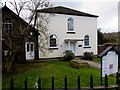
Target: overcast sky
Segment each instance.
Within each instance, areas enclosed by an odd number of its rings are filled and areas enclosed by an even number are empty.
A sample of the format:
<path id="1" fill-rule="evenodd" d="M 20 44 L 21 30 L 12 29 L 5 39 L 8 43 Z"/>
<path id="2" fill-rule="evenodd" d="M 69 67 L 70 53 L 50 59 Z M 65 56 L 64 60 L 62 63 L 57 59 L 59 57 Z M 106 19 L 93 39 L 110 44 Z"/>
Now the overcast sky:
<path id="1" fill-rule="evenodd" d="M 88 13 L 92 14 L 97 15 L 99 16 L 97 20 L 97 28 L 101 28 L 101 31 L 104 32 L 108 33 L 109 32 L 118 32 L 118 1 L 120 0 L 50 0 L 54 7 L 55 6 L 64 6 L 77 10 Z M 5 2 L 5 0 L 1 1 L 4 2 Z M 16 0 L 18 1 L 20 0 Z"/>

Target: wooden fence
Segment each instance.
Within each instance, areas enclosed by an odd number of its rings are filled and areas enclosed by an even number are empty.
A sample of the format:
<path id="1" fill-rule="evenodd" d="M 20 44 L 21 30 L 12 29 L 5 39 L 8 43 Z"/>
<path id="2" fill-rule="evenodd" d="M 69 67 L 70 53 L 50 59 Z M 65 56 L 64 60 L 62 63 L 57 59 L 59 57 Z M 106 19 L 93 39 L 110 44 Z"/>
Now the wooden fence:
<path id="1" fill-rule="evenodd" d="M 105 85 L 97 87 L 94 87 L 93 82 L 93 77 L 91 74 L 90 79 L 90 86 L 87 88 L 82 88 L 80 85 L 81 81 L 80 83 L 80 76 L 78 76 L 77 81 L 78 83 L 76 84 L 78 84 L 76 88 L 71 88 L 71 89 L 67 87 L 68 82 L 67 81 L 67 76 L 65 76 L 64 81 L 64 88 L 62 89 L 56 89 L 54 86 L 54 77 L 52 77 L 52 80 L 51 83 L 52 81 L 51 85 L 51 89 L 49 90 L 107 90 L 111 89 L 114 90 L 112 89 L 116 90 L 120 90 L 120 73 L 116 73 L 116 84 L 113 86 L 109 86 L 108 83 L 108 77 L 109 76 L 105 75 L 105 79 L 104 82 L 105 80 Z M 41 87 L 41 80 L 39 76 L 38 81 L 38 85 L 37 89 L 34 90 L 43 90 L 45 89 L 43 89 Z M 24 86 L 24 90 L 29 90 L 29 89 L 27 85 L 27 79 L 25 76 Z M 13 79 L 11 79 L 10 88 L 10 90 L 15 90 L 13 89 L 18 90 L 14 88 L 14 83 Z M 35 89 L 31 89 L 33 90 Z M 46 90 L 47 90 L 46 88 L 45 90 Z"/>

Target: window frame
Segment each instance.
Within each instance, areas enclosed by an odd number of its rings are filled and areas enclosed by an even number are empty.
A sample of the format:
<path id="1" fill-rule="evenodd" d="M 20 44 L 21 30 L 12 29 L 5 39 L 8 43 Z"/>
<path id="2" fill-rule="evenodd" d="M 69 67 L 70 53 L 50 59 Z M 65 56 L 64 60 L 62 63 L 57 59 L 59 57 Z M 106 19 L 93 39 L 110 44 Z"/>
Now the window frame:
<path id="1" fill-rule="evenodd" d="M 31 45 L 30 49 L 31 48 L 30 50 L 33 52 L 34 50 L 34 46 L 32 42 Z"/>
<path id="2" fill-rule="evenodd" d="M 3 24 L 4 24 L 5 32 L 10 35 L 13 35 L 13 23 L 9 20 L 5 20 Z"/>
<path id="3" fill-rule="evenodd" d="M 74 21 L 72 17 L 69 17 L 67 20 L 67 29 L 68 27 L 67 32 L 75 32 L 74 29 Z"/>
<path id="4" fill-rule="evenodd" d="M 30 52 L 30 46 L 28 42 L 27 45 L 27 52 Z"/>
<path id="5" fill-rule="evenodd" d="M 89 43 L 90 38 L 89 40 L 89 35 L 85 35 L 84 38 L 84 47 L 90 47 L 90 41 Z"/>
<path id="6" fill-rule="evenodd" d="M 51 34 L 53 35 L 50 35 L 50 44 L 49 42 L 50 46 L 49 44 L 50 48 L 56 48 L 57 46 L 57 36 L 55 34 Z"/>

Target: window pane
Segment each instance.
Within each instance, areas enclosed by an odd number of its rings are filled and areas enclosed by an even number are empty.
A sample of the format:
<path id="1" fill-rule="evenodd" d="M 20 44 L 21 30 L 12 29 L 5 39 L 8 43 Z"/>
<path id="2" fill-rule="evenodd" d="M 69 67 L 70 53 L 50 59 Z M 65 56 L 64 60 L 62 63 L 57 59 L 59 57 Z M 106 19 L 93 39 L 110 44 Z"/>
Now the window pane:
<path id="1" fill-rule="evenodd" d="M 88 35 L 84 37 L 84 44 L 85 46 L 89 46 L 89 36 Z"/>
<path id="2" fill-rule="evenodd" d="M 56 37 L 57 39 L 56 34 L 55 36 L 54 34 L 50 36 L 50 47 L 56 47 Z"/>
<path id="3" fill-rule="evenodd" d="M 56 47 L 56 39 L 50 39 L 50 47 Z"/>
<path id="4" fill-rule="evenodd" d="M 27 52 L 29 52 L 29 44 L 27 44 Z"/>
<path id="5" fill-rule="evenodd" d="M 12 22 L 11 24 L 10 20 L 8 20 L 4 21 L 4 23 L 5 29 L 8 34 L 12 35 L 13 31 Z"/>
<path id="6" fill-rule="evenodd" d="M 73 20 L 74 19 L 70 18 L 68 20 L 68 31 L 73 31 Z"/>
<path id="7" fill-rule="evenodd" d="M 31 51 L 33 51 L 33 44 L 31 44 Z"/>
<path id="8" fill-rule="evenodd" d="M 10 29 L 8 30 L 10 35 L 12 35 L 12 29 Z"/>

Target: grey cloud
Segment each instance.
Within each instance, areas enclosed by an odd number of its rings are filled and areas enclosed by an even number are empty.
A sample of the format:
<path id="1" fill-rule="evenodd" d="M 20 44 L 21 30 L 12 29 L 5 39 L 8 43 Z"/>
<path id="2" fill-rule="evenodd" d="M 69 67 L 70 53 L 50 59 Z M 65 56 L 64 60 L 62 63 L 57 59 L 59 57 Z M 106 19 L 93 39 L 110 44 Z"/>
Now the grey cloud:
<path id="1" fill-rule="evenodd" d="M 83 9 L 81 10 L 86 11 L 93 14 L 97 14 L 99 16 L 98 21 L 98 27 L 103 29 L 101 30 L 104 32 L 116 32 L 119 30 L 117 28 L 119 27 L 117 25 L 118 23 L 116 19 L 114 19 L 118 17 L 118 6 L 117 2 L 93 2 L 95 3 L 91 2 L 93 3 L 88 2 L 90 3 L 85 2 L 84 4 L 83 2 L 82 8 L 79 9 Z M 116 22 L 114 21 L 116 20 Z M 113 25 L 114 23 L 114 27 Z"/>

